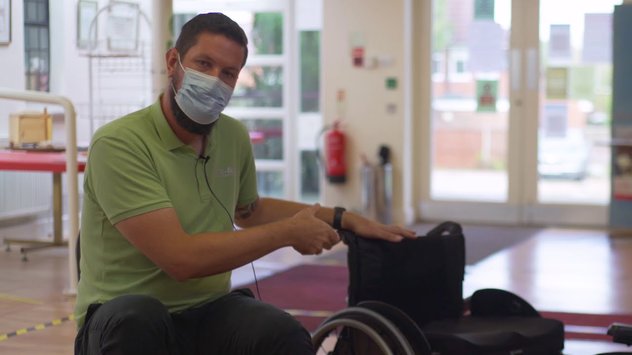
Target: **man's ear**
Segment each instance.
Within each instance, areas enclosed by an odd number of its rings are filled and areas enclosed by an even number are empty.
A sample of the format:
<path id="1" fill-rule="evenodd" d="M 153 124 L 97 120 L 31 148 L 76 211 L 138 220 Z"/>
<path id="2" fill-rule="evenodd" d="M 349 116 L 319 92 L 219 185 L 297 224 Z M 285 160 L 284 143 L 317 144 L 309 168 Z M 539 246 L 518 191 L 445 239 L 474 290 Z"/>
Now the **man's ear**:
<path id="1" fill-rule="evenodd" d="M 171 78 L 173 77 L 178 65 L 178 53 L 176 49 L 177 48 L 172 48 L 167 51 L 165 55 L 167 74 L 168 77 Z"/>

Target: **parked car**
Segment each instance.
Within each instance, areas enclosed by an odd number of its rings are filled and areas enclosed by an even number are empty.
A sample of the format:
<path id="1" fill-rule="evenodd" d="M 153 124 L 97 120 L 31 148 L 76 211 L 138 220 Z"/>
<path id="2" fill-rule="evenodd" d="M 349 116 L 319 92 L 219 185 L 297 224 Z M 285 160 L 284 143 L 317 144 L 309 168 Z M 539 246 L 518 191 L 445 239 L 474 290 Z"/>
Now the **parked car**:
<path id="1" fill-rule="evenodd" d="M 582 180 L 588 176 L 588 165 L 591 146 L 590 142 L 580 134 L 567 134 L 566 136 L 560 137 L 548 137 L 541 135 L 539 140 L 538 153 L 538 173 L 541 178 L 552 178 Z"/>

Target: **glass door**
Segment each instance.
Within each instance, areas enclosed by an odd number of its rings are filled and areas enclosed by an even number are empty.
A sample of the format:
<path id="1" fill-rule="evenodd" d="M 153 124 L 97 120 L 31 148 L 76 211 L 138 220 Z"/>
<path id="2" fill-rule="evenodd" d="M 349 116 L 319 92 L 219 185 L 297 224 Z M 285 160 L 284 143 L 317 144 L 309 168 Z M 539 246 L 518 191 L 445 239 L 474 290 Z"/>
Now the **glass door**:
<path id="1" fill-rule="evenodd" d="M 610 75 L 611 71 L 609 22 L 617 0 L 562 1 L 512 0 L 433 0 L 432 67 L 431 148 L 429 192 L 422 203 L 421 214 L 425 219 L 455 219 L 486 222 L 541 224 L 606 225 L 609 197 L 609 173 L 610 153 L 606 142 L 609 136 Z"/>
<path id="2" fill-rule="evenodd" d="M 511 0 L 484 1 L 464 0 L 433 0 L 432 51 L 431 150 L 430 186 L 428 200 L 422 203 L 422 217 L 427 218 L 456 218 L 460 220 L 465 214 L 475 220 L 493 221 L 496 210 L 508 202 L 509 197 L 508 140 L 511 111 L 511 63 L 509 59 L 512 25 Z M 500 220 L 516 218 L 514 216 L 504 216 Z"/>
<path id="3" fill-rule="evenodd" d="M 475 7 L 474 1 L 438 0 L 435 4 L 435 18 L 432 66 L 432 124 L 434 141 L 431 197 L 435 199 L 503 202 L 507 200 L 508 189 L 506 136 L 508 129 L 509 107 L 509 93 L 508 86 L 509 72 L 507 56 L 511 26 L 510 0 L 500 0 L 488 7 Z"/>
<path id="4" fill-rule="evenodd" d="M 537 164 L 537 204 L 532 212 L 532 219 L 537 222 L 551 223 L 560 220 L 576 223 L 584 220 L 588 224 L 606 225 L 610 192 L 610 147 L 607 143 L 610 138 L 612 70 L 612 16 L 615 5 L 621 4 L 621 0 L 599 0 L 585 1 L 559 0 L 555 1 L 540 1 L 539 7 L 540 57 L 539 87 L 538 94 L 539 104 Z"/>

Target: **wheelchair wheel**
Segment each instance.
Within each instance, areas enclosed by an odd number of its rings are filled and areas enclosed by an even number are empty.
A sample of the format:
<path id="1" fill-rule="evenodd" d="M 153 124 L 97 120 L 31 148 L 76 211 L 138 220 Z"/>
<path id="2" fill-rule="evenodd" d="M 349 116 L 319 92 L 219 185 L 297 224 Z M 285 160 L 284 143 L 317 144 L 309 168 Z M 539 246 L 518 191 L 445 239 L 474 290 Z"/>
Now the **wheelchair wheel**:
<path id="1" fill-rule="evenodd" d="M 415 355 L 431 355 L 432 351 L 429 343 L 425 336 L 417 324 L 404 312 L 398 308 L 389 304 L 379 301 L 362 301 L 356 306 L 369 309 L 379 313 L 395 324 L 399 330 L 408 341 Z"/>
<path id="2" fill-rule="evenodd" d="M 350 307 L 336 313 L 324 321 L 311 337 L 318 355 L 416 355 L 406 338 L 392 322 L 385 317 L 372 310 L 360 307 Z"/>

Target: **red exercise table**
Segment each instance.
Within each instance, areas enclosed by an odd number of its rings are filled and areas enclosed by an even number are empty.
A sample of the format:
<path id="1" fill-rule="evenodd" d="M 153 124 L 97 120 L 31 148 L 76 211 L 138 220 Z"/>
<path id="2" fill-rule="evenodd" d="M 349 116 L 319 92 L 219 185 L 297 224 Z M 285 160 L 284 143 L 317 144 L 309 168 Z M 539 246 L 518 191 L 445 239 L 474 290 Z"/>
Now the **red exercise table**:
<path id="1" fill-rule="evenodd" d="M 53 180 L 53 242 L 38 240 L 12 239 L 5 239 L 4 242 L 9 251 L 11 243 L 20 244 L 31 244 L 35 246 L 28 248 L 22 248 L 23 260 L 26 260 L 26 251 L 53 246 L 62 246 L 66 244 L 63 239 L 62 210 L 62 183 L 61 176 L 66 170 L 66 154 L 62 151 L 49 152 L 45 151 L 9 150 L 0 150 L 0 170 L 9 171 L 42 172 L 52 172 Z M 77 163 L 77 171 L 82 172 L 85 170 L 86 158 L 85 154 L 80 153 Z"/>

